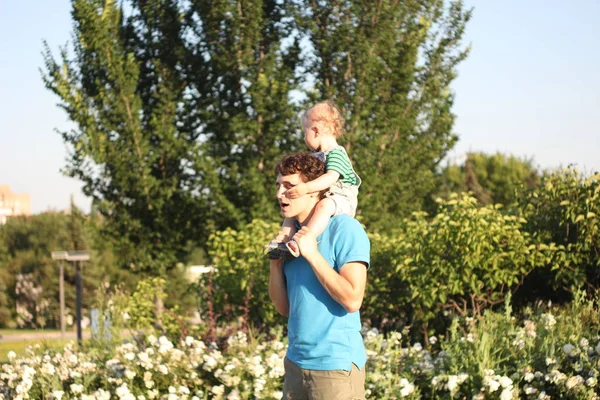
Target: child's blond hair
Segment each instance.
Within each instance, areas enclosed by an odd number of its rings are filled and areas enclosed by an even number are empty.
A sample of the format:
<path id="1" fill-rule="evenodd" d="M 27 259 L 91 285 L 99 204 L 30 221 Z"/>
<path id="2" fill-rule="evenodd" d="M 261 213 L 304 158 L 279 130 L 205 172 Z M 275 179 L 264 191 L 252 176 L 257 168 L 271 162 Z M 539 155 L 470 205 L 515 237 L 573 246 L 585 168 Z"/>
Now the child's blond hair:
<path id="1" fill-rule="evenodd" d="M 317 103 L 304 112 L 301 118 L 303 128 L 309 121 L 313 122 L 324 123 L 331 125 L 333 135 L 337 138 L 342 136 L 344 131 L 344 119 L 339 108 L 335 104 L 332 100 L 327 100 Z"/>

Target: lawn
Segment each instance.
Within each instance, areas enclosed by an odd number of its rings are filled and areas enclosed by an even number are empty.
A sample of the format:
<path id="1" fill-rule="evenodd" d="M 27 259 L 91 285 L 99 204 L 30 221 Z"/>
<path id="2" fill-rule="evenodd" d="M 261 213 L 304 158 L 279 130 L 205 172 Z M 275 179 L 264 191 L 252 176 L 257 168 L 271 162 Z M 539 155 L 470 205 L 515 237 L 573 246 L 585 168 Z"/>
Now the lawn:
<path id="1" fill-rule="evenodd" d="M 18 356 L 22 356 L 26 354 L 25 349 L 29 346 L 36 344 L 40 344 L 44 348 L 62 349 L 65 345 L 74 340 L 70 339 L 49 339 L 45 340 L 26 340 L 10 341 L 8 342 L 4 341 L 0 341 L 0 363 L 8 361 L 7 352 L 14 351 Z"/>

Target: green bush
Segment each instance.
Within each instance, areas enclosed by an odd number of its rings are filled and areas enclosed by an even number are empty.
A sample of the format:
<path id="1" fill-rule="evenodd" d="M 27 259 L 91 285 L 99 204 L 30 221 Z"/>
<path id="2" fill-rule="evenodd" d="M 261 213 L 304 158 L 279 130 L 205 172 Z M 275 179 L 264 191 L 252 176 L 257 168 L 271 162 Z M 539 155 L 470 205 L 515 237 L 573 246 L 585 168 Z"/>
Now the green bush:
<path id="1" fill-rule="evenodd" d="M 600 174 L 585 177 L 574 169 L 565 169 L 544 177 L 540 187 L 523 195 L 519 203 L 523 217 L 528 221 L 522 228 L 538 241 L 549 246 L 559 245 L 564 248 L 564 256 L 552 263 L 542 265 L 526 280 L 524 289 L 521 294 L 524 302 L 533 301 L 537 298 L 550 298 L 563 301 L 571 299 L 569 287 L 580 287 L 593 291 L 600 287 L 600 220 Z"/>
<path id="2" fill-rule="evenodd" d="M 405 324 L 425 327 L 424 334 L 429 323 L 452 311 L 466 316 L 470 313 L 480 314 L 483 309 L 502 302 L 507 292 L 516 289 L 524 277 L 539 265 L 544 265 L 552 261 L 556 253 L 561 251 L 560 246 L 547 246 L 535 242 L 531 235 L 521 229 L 526 220 L 515 216 L 503 215 L 500 206 L 481 206 L 473 196 L 453 194 L 449 200 L 439 200 L 439 213 L 430 219 L 425 213 L 414 213 L 412 218 L 407 220 L 393 237 L 372 235 L 373 268 L 369 278 L 368 291 L 365 301 L 365 314 L 376 324 L 396 328 Z"/>
<path id="3" fill-rule="evenodd" d="M 214 319 L 220 322 L 232 322 L 241 320 L 244 325 L 252 324 L 257 327 L 269 327 L 284 320 L 276 312 L 270 301 L 268 293 L 269 261 L 264 254 L 264 247 L 275 235 L 279 229 L 278 225 L 255 220 L 238 231 L 229 229 L 211 235 L 209 254 L 215 266 L 215 273 L 203 274 L 198 292 L 201 301 L 200 306 L 205 318 Z"/>

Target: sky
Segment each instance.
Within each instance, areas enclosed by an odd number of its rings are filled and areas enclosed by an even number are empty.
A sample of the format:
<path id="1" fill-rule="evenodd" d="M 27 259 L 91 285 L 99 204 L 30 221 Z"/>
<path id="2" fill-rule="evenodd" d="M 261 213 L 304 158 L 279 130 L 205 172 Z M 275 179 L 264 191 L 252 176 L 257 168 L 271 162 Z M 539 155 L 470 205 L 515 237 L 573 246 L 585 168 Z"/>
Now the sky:
<path id="1" fill-rule="evenodd" d="M 452 87 L 455 94 L 454 112 L 458 117 L 454 128 L 460 139 L 449 156 L 449 160 L 459 160 L 466 152 L 477 151 L 492 153 L 499 152 L 532 159 L 535 165 L 544 170 L 572 165 L 585 172 L 600 171 L 600 54 L 598 41 L 600 37 L 600 0 L 465 0 L 466 6 L 474 8 L 473 17 L 467 26 L 466 41 L 472 48 L 470 56 L 457 67 L 459 75 Z M 0 185 L 9 184 L 13 192 L 30 194 L 33 213 L 68 208 L 72 197 L 77 206 L 89 212 L 91 201 L 82 194 L 80 181 L 61 174 L 69 152 L 56 130 L 66 130 L 71 127 L 65 113 L 56 106 L 58 99 L 44 87 L 39 69 L 43 66 L 43 39 L 48 42 L 56 56 L 59 47 L 69 42 L 72 29 L 69 0 L 37 0 L 33 1 L 0 0 Z"/>

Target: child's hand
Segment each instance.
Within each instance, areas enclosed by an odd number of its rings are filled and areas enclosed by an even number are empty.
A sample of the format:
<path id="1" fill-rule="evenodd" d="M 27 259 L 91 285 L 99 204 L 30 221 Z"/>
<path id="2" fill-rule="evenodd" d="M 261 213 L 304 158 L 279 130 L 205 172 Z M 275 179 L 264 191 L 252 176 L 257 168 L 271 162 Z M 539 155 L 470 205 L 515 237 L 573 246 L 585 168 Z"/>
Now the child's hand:
<path id="1" fill-rule="evenodd" d="M 286 197 L 293 199 L 300 197 L 308 193 L 308 185 L 303 182 L 290 189 L 286 192 Z"/>

